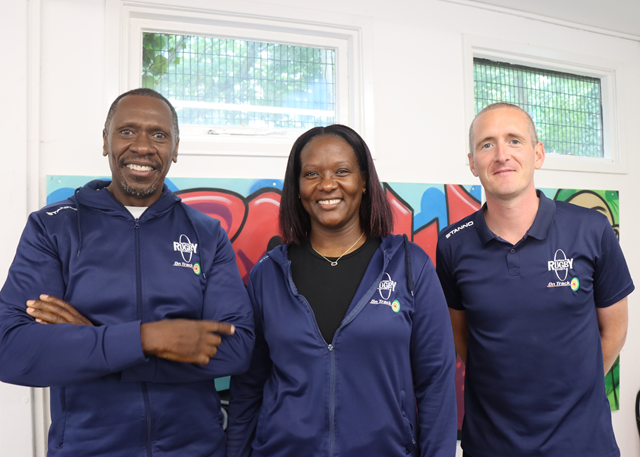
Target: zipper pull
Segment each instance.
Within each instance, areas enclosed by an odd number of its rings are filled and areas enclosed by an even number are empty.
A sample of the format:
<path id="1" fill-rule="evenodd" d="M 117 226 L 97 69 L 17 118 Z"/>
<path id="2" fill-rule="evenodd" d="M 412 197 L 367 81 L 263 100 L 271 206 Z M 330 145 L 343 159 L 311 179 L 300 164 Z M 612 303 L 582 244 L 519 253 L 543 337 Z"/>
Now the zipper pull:
<path id="1" fill-rule="evenodd" d="M 328 347 L 327 346 L 329 352 L 333 351 L 334 348 L 332 344 L 329 344 Z"/>
<path id="2" fill-rule="evenodd" d="M 135 229 L 139 229 L 139 218 L 135 218 L 135 223 L 134 227 Z"/>

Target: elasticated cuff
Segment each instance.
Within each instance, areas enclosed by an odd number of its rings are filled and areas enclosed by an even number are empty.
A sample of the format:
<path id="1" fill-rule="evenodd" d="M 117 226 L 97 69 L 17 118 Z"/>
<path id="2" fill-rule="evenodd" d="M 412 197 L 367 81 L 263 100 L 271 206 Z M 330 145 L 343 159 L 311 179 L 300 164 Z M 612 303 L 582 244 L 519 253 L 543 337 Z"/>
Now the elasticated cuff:
<path id="1" fill-rule="evenodd" d="M 135 321 L 122 324 L 110 325 L 105 329 L 104 340 L 104 351 L 108 365 L 113 372 L 117 372 L 136 365 L 144 363 L 148 360 L 145 356 L 142 350 L 140 331 L 140 321 Z"/>

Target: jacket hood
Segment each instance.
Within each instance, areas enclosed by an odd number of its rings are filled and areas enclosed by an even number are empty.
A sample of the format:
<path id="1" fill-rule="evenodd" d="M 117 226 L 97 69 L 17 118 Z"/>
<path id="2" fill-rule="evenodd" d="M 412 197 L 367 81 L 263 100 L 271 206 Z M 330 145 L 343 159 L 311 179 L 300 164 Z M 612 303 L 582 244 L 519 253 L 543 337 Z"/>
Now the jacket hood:
<path id="1" fill-rule="evenodd" d="M 79 209 L 80 204 L 97 210 L 115 215 L 125 215 L 128 217 L 129 213 L 121 202 L 120 202 L 106 189 L 112 182 L 105 180 L 94 180 L 75 190 L 74 197 Z M 149 219 L 166 211 L 174 204 L 181 201 L 164 183 L 161 196 L 147 209 L 143 215 L 144 219 Z"/>

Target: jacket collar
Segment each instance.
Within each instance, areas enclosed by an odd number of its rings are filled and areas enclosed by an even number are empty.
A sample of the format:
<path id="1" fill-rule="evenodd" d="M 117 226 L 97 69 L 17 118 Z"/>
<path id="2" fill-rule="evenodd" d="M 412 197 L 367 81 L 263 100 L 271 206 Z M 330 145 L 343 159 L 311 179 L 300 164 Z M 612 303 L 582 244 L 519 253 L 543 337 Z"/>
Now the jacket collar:
<path id="1" fill-rule="evenodd" d="M 523 238 L 530 236 L 539 240 L 543 240 L 548 236 L 550 229 L 555 217 L 556 207 L 555 201 L 548 199 L 542 191 L 536 189 L 536 193 L 539 199 L 539 205 L 537 213 L 533 223 Z M 490 230 L 487 225 L 485 220 L 484 213 L 486 209 L 486 201 L 481 210 L 476 212 L 473 219 L 478 235 L 484 245 L 495 238 L 494 234 Z"/>
<path id="2" fill-rule="evenodd" d="M 126 209 L 107 189 L 111 182 L 106 180 L 93 180 L 77 190 L 75 195 L 76 203 L 98 210 L 109 213 L 126 215 L 130 214 Z M 163 183 L 163 190 L 159 199 L 152 204 L 142 216 L 145 219 L 149 219 L 166 211 L 174 204 L 182 200 Z"/>

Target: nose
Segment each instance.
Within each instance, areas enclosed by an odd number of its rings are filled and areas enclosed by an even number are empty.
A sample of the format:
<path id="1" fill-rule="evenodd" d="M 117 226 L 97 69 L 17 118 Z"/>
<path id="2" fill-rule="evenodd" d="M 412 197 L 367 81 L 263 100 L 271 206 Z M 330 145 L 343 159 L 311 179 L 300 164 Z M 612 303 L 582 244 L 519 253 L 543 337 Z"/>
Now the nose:
<path id="1" fill-rule="evenodd" d="M 499 142 L 496 148 L 496 161 L 503 163 L 504 162 L 508 161 L 510 157 L 510 152 L 508 147 L 506 144 Z"/>
<path id="2" fill-rule="evenodd" d="M 338 187 L 336 182 L 330 174 L 326 174 L 322 176 L 322 180 L 320 184 L 321 189 L 326 192 L 329 192 Z"/>
<path id="3" fill-rule="evenodd" d="M 155 152 L 155 148 L 150 140 L 147 135 L 142 134 L 137 136 L 130 146 L 131 151 L 141 155 L 145 155 L 150 154 Z"/>

